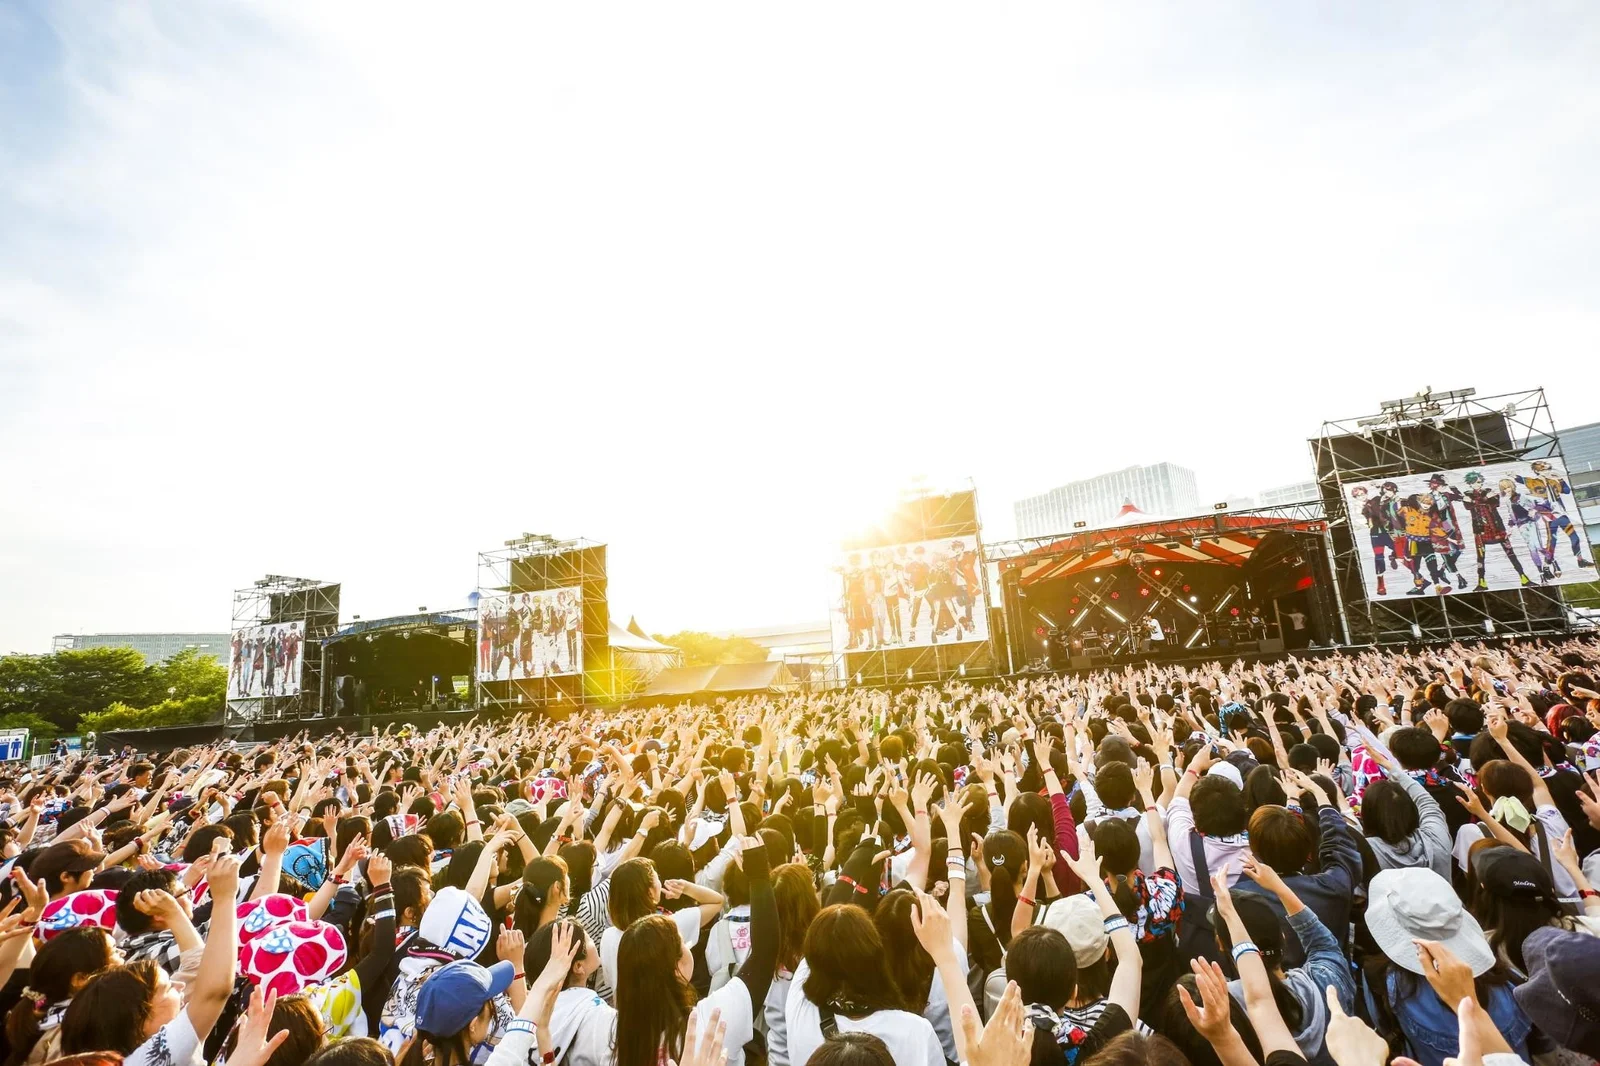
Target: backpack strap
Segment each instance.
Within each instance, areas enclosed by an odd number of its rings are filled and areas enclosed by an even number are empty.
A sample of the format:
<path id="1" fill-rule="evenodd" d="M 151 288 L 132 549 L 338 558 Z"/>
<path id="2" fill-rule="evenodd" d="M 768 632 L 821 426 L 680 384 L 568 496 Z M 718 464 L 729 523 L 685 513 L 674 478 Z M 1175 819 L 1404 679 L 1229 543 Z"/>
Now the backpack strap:
<path id="1" fill-rule="evenodd" d="M 828 1004 L 819 1004 L 819 1027 L 825 1040 L 830 1039 L 837 1034 L 838 1028 L 836 1014 Z"/>

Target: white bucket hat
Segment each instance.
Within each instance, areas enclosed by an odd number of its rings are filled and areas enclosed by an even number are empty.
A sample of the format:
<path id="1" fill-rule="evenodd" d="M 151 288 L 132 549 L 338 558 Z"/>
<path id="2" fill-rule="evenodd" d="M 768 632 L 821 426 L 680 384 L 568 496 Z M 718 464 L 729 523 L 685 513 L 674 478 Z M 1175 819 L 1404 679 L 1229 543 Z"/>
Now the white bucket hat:
<path id="1" fill-rule="evenodd" d="M 1438 941 L 1469 966 L 1476 978 L 1494 967 L 1495 957 L 1477 920 L 1465 909 L 1449 882 L 1427 868 L 1389 869 L 1376 874 L 1370 885 L 1366 920 L 1371 935 L 1390 960 L 1402 968 L 1421 975 L 1424 971 L 1413 940 Z"/>

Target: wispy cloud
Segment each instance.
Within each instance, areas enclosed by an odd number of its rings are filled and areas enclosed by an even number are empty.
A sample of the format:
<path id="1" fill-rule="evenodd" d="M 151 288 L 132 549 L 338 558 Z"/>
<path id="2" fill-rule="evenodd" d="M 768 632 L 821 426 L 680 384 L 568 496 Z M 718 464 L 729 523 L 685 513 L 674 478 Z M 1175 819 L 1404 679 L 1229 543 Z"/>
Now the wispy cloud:
<path id="1" fill-rule="evenodd" d="M 366 614 L 460 601 L 474 580 L 474 552 L 529 528 L 610 540 L 614 602 L 655 628 L 820 617 L 829 542 L 909 473 L 975 478 L 994 534 L 1009 532 L 1011 498 L 1111 466 L 1170 457 L 1196 467 L 1217 496 L 1301 478 L 1317 423 L 1425 385 L 1546 386 L 1565 421 L 1600 418 L 1600 402 L 1582 380 L 1600 329 L 1592 177 L 1600 168 L 1600 19 L 1589 6 L 1167 5 L 1090 9 L 1046 5 L 940 12 L 913 5 L 490 6 L 454 11 L 386 4 L 62 4 L 0 10 L 0 604 L 0 647 L 39 647 L 58 629 L 224 625 L 230 589 L 268 570 L 344 579 L 351 610 Z"/>

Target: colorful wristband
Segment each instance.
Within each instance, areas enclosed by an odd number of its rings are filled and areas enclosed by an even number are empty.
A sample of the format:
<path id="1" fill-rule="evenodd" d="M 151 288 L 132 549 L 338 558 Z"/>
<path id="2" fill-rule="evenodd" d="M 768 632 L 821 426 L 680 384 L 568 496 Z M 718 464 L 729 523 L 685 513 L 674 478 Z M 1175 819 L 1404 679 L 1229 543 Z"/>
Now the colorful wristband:
<path id="1" fill-rule="evenodd" d="M 1254 944 L 1247 941 L 1234 946 L 1232 952 L 1232 957 L 1236 962 L 1246 955 L 1251 953 L 1260 954 L 1260 949 Z"/>

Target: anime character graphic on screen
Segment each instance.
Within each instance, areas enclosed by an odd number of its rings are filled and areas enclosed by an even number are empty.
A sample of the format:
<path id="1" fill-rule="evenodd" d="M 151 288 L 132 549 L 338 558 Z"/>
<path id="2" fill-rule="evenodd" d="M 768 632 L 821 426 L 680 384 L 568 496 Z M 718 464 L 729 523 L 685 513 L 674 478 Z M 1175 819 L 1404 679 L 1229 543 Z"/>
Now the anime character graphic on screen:
<path id="1" fill-rule="evenodd" d="M 1407 564 L 1413 575 L 1413 587 L 1406 595 L 1424 595 L 1428 590 L 1424 570 L 1441 596 L 1451 591 L 1449 576 L 1453 568 L 1452 554 L 1459 556 L 1460 550 L 1454 537 L 1453 524 L 1432 492 L 1419 492 L 1406 497 L 1400 502 L 1400 510 L 1406 533 Z M 1461 588 L 1465 588 L 1465 581 L 1456 574 Z"/>
<path id="2" fill-rule="evenodd" d="M 1446 480 L 1440 473 L 1429 478 L 1428 484 L 1434 507 L 1433 533 L 1442 562 L 1448 575 L 1455 577 L 1457 589 L 1464 590 L 1469 586 L 1459 571 L 1459 561 L 1465 546 L 1463 531 L 1455 516 L 1451 503 L 1445 495 Z"/>
<path id="3" fill-rule="evenodd" d="M 1496 545 L 1502 550 L 1518 574 L 1521 584 L 1525 586 L 1531 583 L 1518 556 L 1512 549 L 1508 530 L 1501 512 L 1501 494 L 1489 490 L 1481 472 L 1471 471 L 1464 475 L 1466 491 L 1445 485 L 1442 490 L 1444 499 L 1464 504 L 1468 512 L 1475 544 L 1477 568 L 1477 590 L 1482 591 L 1488 590 L 1486 558 L 1488 546 Z"/>
<path id="4" fill-rule="evenodd" d="M 1386 558 L 1388 570 L 1397 569 L 1401 560 L 1405 557 L 1405 525 L 1401 516 L 1396 483 L 1391 481 L 1381 484 L 1378 496 L 1372 497 L 1365 486 L 1359 486 L 1352 490 L 1352 498 L 1360 503 L 1360 512 L 1368 527 L 1369 539 L 1374 558 L 1377 594 L 1386 596 Z"/>
<path id="5" fill-rule="evenodd" d="M 579 642 L 582 617 L 581 607 L 578 596 L 568 591 L 562 591 L 558 597 L 567 653 L 567 671 L 577 671 L 579 662 Z"/>
<path id="6" fill-rule="evenodd" d="M 1539 524 L 1542 535 L 1543 564 L 1557 577 L 1563 573 L 1556 553 L 1558 536 L 1563 531 L 1567 535 L 1575 564 L 1579 569 L 1592 568 L 1594 564 L 1582 556 L 1582 541 L 1566 512 L 1563 497 L 1572 491 L 1563 477 L 1551 476 L 1551 465 L 1542 461 L 1532 463 L 1532 476 L 1518 475 L 1514 480 L 1526 489 L 1530 497 L 1532 515 Z"/>

